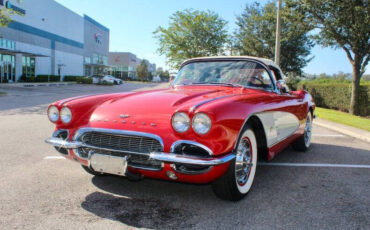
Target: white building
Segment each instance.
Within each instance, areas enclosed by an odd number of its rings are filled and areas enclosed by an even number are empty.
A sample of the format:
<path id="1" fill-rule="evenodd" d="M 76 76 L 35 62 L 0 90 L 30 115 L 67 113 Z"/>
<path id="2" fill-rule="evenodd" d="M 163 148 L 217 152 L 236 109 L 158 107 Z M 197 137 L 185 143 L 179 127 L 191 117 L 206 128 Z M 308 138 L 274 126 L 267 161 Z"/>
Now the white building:
<path id="1" fill-rule="evenodd" d="M 22 1 L 12 0 L 0 0 L 0 8 L 10 8 L 17 12 L 17 14 L 11 15 L 12 21 L 8 26 L 0 28 L 0 72 L 2 81 L 7 80 L 11 82 L 18 81 L 22 76 L 27 77 L 41 75 L 88 75 L 103 72 L 108 63 L 109 43 L 109 30 L 88 16 L 81 16 L 58 3 L 53 0 Z"/>
<path id="2" fill-rule="evenodd" d="M 110 69 L 110 74 L 115 76 L 116 77 L 124 79 L 125 78 L 133 79 L 137 79 L 136 73 L 136 69 L 139 64 L 143 61 L 148 65 L 148 72 L 150 72 L 153 77 L 156 73 L 156 64 L 152 63 L 145 59 L 141 59 L 136 56 L 135 54 L 128 52 L 109 52 L 108 65 L 109 63 Z"/>

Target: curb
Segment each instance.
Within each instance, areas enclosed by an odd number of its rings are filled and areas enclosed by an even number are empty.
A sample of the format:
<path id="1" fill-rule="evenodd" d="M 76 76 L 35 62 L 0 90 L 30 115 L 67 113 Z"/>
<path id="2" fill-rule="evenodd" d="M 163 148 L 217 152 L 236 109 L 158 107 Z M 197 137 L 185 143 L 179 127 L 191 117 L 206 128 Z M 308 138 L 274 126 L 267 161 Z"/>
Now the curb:
<path id="1" fill-rule="evenodd" d="M 52 83 L 12 83 L 4 85 L 1 86 L 3 86 L 11 88 L 12 87 L 42 87 L 59 86 L 74 85 L 78 83 L 72 82 L 68 82 L 62 83 L 54 82 Z"/>
<path id="2" fill-rule="evenodd" d="M 328 120 L 317 118 L 315 119 L 314 120 L 314 124 L 327 128 L 331 130 L 336 131 L 341 133 L 366 142 L 370 143 L 370 132 L 356 128 L 341 124 L 333 122 Z"/>

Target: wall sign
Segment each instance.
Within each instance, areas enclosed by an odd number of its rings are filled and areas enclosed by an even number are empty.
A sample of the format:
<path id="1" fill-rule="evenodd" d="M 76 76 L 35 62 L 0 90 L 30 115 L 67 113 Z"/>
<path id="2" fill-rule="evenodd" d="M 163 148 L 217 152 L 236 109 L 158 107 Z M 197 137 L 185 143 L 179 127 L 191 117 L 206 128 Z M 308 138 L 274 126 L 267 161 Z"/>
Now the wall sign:
<path id="1" fill-rule="evenodd" d="M 0 0 L 0 5 L 4 6 L 8 9 L 12 9 L 15 12 L 19 14 L 24 15 L 26 14 L 26 10 L 23 9 L 14 5 L 9 1 Z"/>
<path id="2" fill-rule="evenodd" d="M 102 44 L 102 35 L 98 33 L 95 33 L 94 36 L 95 42 L 99 44 Z"/>

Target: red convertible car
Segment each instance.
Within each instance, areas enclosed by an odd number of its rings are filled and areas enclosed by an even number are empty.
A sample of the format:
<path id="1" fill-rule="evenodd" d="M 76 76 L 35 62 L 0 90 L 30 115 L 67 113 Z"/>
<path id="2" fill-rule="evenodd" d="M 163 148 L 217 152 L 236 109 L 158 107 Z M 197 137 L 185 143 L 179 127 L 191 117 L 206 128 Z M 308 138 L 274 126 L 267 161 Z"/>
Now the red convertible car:
<path id="1" fill-rule="evenodd" d="M 290 91 L 284 82 L 281 70 L 273 61 L 260 58 L 242 56 L 240 57 L 214 57 L 196 58 L 185 61 L 182 65 L 177 76 L 167 89 L 86 96 L 71 98 L 54 102 L 48 108 L 48 117 L 56 126 L 53 136 L 45 141 L 51 144 L 65 157 L 80 163 L 85 170 L 93 175 L 110 174 L 125 176 L 134 181 L 145 177 L 192 183 L 211 183 L 215 194 L 223 199 L 240 200 L 250 191 L 256 172 L 258 161 L 270 160 L 278 153 L 291 144 L 295 150 L 306 151 L 310 145 L 313 114 L 315 105 L 310 94 L 304 91 Z"/>

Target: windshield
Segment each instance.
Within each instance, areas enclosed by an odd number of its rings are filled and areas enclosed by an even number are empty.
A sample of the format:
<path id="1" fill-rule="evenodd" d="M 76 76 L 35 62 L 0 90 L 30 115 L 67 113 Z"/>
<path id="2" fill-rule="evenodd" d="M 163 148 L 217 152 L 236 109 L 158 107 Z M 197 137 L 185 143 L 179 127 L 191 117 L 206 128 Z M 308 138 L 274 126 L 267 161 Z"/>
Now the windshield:
<path id="1" fill-rule="evenodd" d="M 174 85 L 186 85 L 209 84 L 221 84 L 235 86 L 256 87 L 266 89 L 273 89 L 273 87 L 269 74 L 263 66 L 257 63 L 249 61 L 200 61 L 187 64 L 181 68 L 174 82 Z"/>

